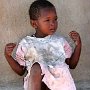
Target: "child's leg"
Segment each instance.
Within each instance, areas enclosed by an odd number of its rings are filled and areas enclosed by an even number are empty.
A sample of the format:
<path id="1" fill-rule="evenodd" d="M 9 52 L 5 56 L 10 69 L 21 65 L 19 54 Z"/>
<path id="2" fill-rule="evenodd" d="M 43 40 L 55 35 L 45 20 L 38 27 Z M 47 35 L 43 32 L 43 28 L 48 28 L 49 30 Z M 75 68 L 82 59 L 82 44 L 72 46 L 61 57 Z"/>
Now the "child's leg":
<path id="1" fill-rule="evenodd" d="M 42 78 L 41 74 L 42 72 L 39 64 L 37 63 L 35 63 L 32 67 L 30 73 L 30 79 L 29 86 L 30 86 L 29 89 L 30 90 L 41 90 L 41 86 Z M 30 85 L 30 84 L 31 84 L 32 85 Z"/>
<path id="2" fill-rule="evenodd" d="M 41 84 L 41 90 L 46 90 L 46 86 L 43 81 Z"/>
<path id="3" fill-rule="evenodd" d="M 50 90 L 46 85 L 46 83 L 45 85 L 43 81 L 41 85 L 41 90 Z"/>

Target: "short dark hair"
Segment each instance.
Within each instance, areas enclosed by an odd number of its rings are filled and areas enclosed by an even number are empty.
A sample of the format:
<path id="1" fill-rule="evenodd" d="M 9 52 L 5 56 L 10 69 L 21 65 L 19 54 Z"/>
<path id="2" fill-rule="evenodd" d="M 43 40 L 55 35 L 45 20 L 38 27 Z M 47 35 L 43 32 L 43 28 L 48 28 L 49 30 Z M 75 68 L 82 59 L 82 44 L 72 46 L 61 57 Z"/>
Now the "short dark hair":
<path id="1" fill-rule="evenodd" d="M 46 0 L 37 0 L 35 1 L 31 4 L 31 5 L 29 9 L 29 15 L 31 20 L 37 20 L 40 15 L 40 11 L 41 9 L 50 8 L 55 8 L 53 4 L 50 2 Z"/>

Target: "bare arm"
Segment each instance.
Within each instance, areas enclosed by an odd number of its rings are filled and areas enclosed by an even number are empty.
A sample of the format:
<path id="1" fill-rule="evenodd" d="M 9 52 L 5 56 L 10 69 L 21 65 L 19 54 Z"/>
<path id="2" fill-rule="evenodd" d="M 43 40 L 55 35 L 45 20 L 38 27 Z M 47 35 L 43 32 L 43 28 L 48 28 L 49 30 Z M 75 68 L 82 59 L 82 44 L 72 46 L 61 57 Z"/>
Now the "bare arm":
<path id="1" fill-rule="evenodd" d="M 20 64 L 13 59 L 11 55 L 11 54 L 13 50 L 16 45 L 17 44 L 11 43 L 10 43 L 6 45 L 5 48 L 5 55 L 6 59 L 13 70 L 14 71 L 19 75 L 21 76 L 25 73 L 26 69 L 24 66 L 20 66 Z"/>
<path id="2" fill-rule="evenodd" d="M 82 44 L 81 41 L 80 37 L 78 33 L 74 31 L 70 32 L 70 37 L 72 38 L 76 45 L 75 49 L 71 57 L 72 58 L 66 59 L 66 63 L 68 64 L 70 69 L 75 69 L 75 68 L 77 65 L 80 57 Z"/>

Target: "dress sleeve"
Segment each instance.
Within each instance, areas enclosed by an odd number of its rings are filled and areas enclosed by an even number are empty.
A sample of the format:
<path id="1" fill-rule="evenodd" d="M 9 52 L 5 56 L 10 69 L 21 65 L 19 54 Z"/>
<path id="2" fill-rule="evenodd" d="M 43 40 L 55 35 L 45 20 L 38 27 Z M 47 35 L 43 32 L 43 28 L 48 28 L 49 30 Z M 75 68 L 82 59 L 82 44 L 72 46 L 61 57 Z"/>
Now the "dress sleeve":
<path id="1" fill-rule="evenodd" d="M 66 40 L 64 40 L 64 44 L 63 45 L 65 53 L 66 58 L 70 58 L 72 54 L 72 48 Z"/>
<path id="2" fill-rule="evenodd" d="M 21 42 L 17 45 L 12 54 L 12 56 L 21 66 L 25 66 L 25 54 L 27 50 L 27 47 L 25 45 L 25 40 L 23 40 L 25 39 L 21 40 Z"/>

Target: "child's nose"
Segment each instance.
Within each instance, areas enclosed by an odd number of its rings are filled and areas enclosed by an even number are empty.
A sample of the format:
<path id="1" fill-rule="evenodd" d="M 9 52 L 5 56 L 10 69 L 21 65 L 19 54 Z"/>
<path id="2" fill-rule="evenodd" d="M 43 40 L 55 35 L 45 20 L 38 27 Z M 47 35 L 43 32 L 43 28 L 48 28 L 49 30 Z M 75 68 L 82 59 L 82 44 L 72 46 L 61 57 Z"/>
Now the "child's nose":
<path id="1" fill-rule="evenodd" d="M 50 24 L 52 26 L 54 26 L 55 25 L 55 21 L 51 21 Z"/>

